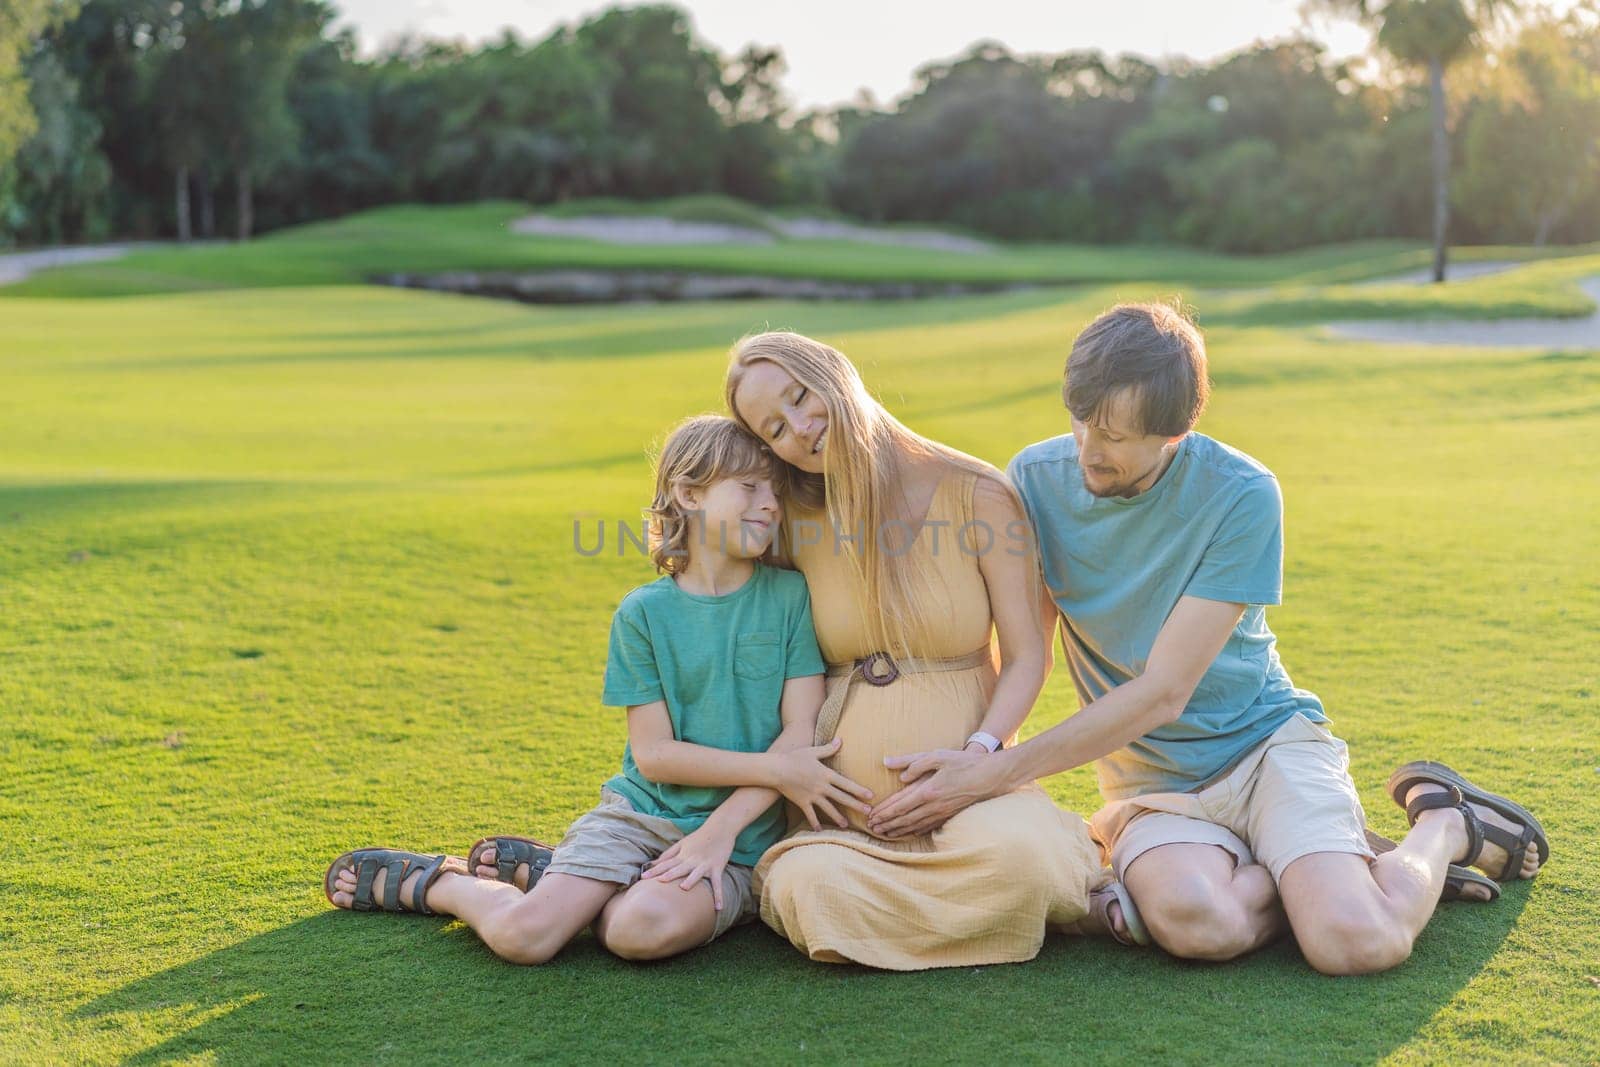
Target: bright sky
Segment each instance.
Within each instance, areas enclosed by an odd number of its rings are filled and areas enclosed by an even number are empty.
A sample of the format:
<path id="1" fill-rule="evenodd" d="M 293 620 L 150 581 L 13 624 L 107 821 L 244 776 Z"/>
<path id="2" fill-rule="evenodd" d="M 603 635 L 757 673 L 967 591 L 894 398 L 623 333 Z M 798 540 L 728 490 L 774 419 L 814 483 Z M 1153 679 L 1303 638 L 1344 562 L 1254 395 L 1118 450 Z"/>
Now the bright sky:
<path id="1" fill-rule="evenodd" d="M 1207 61 L 1262 39 L 1286 36 L 1303 26 L 1299 0 L 983 0 L 977 3 L 931 3 L 908 0 L 815 0 L 775 2 L 756 0 L 690 0 L 679 5 L 690 11 L 698 36 L 728 55 L 751 43 L 780 46 L 790 68 L 783 84 L 799 106 L 808 107 L 847 102 L 863 87 L 886 104 L 908 89 L 914 70 L 928 61 L 952 57 L 977 40 L 997 40 L 1016 51 L 1052 53 L 1090 48 L 1156 57 L 1179 54 Z M 365 52 L 408 30 L 430 37 L 485 41 L 509 25 L 525 38 L 538 40 L 555 27 L 617 5 L 595 0 L 335 0 L 345 23 L 354 24 Z M 1319 17 L 1309 29 L 1338 56 L 1364 51 L 1368 33 L 1350 23 Z"/>

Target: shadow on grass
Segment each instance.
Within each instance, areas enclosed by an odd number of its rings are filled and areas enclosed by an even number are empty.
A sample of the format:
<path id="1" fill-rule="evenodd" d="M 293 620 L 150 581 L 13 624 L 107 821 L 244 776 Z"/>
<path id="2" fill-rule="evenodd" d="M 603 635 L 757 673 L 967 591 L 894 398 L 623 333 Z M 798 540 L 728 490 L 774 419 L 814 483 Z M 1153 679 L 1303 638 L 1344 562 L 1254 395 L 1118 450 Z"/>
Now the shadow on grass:
<path id="1" fill-rule="evenodd" d="M 124 505 L 163 504 L 188 500 L 203 494 L 230 496 L 280 488 L 285 483 L 263 480 L 217 479 L 128 480 L 121 481 L 108 478 L 0 484 L 0 512 L 16 515 Z"/>
<path id="2" fill-rule="evenodd" d="M 291 479 L 218 479 L 123 480 L 93 478 L 18 484 L 0 483 L 0 532 L 9 524 L 35 521 L 96 520 L 108 514 L 122 518 L 159 513 L 165 509 L 204 508 L 221 514 L 222 518 L 195 519 L 191 526 L 203 524 L 210 529 L 241 527 L 247 521 L 238 517 L 239 509 L 326 499 L 344 499 L 369 490 L 389 490 L 405 486 L 368 479 Z"/>
<path id="3" fill-rule="evenodd" d="M 1485 966 L 1515 923 L 1528 895 L 1518 884 L 1495 906 L 1454 905 L 1443 908 L 1406 965 L 1381 977 L 1333 980 L 1314 974 L 1287 941 L 1228 966 L 1190 965 L 1156 953 L 1054 936 L 1031 964 L 896 974 L 810 963 L 759 924 L 745 927 L 703 950 L 656 965 L 631 965 L 612 958 L 586 935 L 544 968 L 515 968 L 492 957 L 465 927 L 438 920 L 326 912 L 129 984 L 78 1009 L 77 1021 L 112 1031 L 147 1014 L 151 1030 L 184 1029 L 129 1058 L 136 1065 L 205 1054 L 224 1064 L 314 1056 L 316 1061 L 640 1061 L 747 1062 L 754 1058 L 881 1061 L 1059 1061 L 1079 1054 L 1102 1060 L 1175 1062 L 1249 1057 L 1268 1061 L 1372 1062 L 1406 1043 Z"/>

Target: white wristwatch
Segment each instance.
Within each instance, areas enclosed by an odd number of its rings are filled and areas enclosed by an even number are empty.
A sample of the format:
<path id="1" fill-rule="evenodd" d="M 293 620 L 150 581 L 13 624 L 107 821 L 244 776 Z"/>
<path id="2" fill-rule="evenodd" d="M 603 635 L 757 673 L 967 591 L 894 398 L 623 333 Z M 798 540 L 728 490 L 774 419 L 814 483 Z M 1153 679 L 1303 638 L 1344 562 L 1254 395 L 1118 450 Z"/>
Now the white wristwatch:
<path id="1" fill-rule="evenodd" d="M 991 734 L 981 731 L 975 731 L 964 744 L 969 745 L 975 741 L 980 744 L 991 754 L 1003 746 L 1001 740 Z"/>

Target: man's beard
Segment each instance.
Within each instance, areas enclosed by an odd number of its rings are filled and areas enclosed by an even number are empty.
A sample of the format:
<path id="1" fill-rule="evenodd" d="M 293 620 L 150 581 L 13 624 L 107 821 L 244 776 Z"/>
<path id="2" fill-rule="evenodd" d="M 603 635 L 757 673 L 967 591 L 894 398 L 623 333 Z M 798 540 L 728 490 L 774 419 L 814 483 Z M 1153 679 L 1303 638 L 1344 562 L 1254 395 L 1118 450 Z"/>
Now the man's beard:
<path id="1" fill-rule="evenodd" d="M 1117 483 L 1107 487 L 1097 488 L 1090 484 L 1087 472 L 1082 472 L 1083 484 L 1086 491 L 1098 498 L 1130 498 L 1138 494 L 1133 486 L 1123 483 Z"/>
<path id="2" fill-rule="evenodd" d="M 1097 498 L 1131 498 L 1141 494 L 1138 486 L 1153 475 L 1161 471 L 1168 459 L 1164 452 L 1155 465 L 1137 478 L 1130 482 L 1117 483 L 1099 490 L 1090 485 L 1088 472 L 1079 467 L 1085 490 Z"/>

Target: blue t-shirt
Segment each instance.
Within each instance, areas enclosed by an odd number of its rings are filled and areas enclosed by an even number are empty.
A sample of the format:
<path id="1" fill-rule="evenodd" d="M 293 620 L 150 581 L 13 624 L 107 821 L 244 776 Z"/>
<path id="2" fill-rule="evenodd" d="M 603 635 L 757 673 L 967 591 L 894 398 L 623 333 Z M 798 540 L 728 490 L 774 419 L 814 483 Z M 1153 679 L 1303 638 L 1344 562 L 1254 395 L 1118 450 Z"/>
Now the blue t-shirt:
<path id="1" fill-rule="evenodd" d="M 1097 498 L 1083 486 L 1074 436 L 1068 434 L 1028 446 L 1011 461 L 1007 472 L 1023 499 L 1040 548 L 1045 580 L 1062 614 L 1062 645 L 1081 701 L 1086 705 L 1142 673 L 1158 632 L 1182 595 L 1245 604 L 1247 609 L 1224 648 L 1202 678 L 1180 717 L 1097 762 L 1101 793 L 1110 800 L 1156 792 L 1191 791 L 1213 778 L 1298 713 L 1316 722 L 1327 721 L 1318 698 L 1293 686 L 1279 659 L 1264 607 L 1282 602 L 1282 504 L 1276 477 L 1249 456 L 1201 434 L 1191 433 L 1181 441 L 1171 464 L 1151 490 L 1132 498 Z"/>
<path id="2" fill-rule="evenodd" d="M 815 636 L 806 582 L 801 574 L 756 564 L 753 575 L 735 591 L 718 597 L 686 593 L 668 576 L 628 593 L 613 616 L 603 698 L 605 705 L 625 707 L 665 701 L 676 740 L 730 751 L 765 752 L 781 731 L 781 695 L 785 679 L 824 673 L 825 668 Z M 734 790 L 730 787 L 693 787 L 652 782 L 640 772 L 627 745 L 620 774 L 605 784 L 643 813 L 670 820 L 686 833 L 696 830 Z M 752 865 L 786 830 L 782 803 L 776 803 L 740 833 L 731 858 L 734 863 Z"/>

